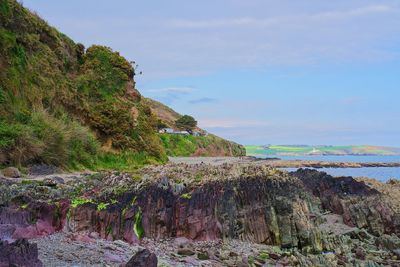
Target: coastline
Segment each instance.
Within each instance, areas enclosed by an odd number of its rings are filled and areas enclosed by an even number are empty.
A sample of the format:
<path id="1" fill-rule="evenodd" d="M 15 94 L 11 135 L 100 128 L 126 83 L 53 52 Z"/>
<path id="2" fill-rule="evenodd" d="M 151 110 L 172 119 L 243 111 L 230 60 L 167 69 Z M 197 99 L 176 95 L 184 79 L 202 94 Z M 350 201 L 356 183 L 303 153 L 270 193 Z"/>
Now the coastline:
<path id="1" fill-rule="evenodd" d="M 373 179 L 344 177 L 333 177 L 322 172 L 304 169 L 290 173 L 267 166 L 268 160 L 258 160 L 247 158 L 186 158 L 191 164 L 171 162 L 165 165 L 148 166 L 132 174 L 113 172 L 74 175 L 65 180 L 55 174 L 44 179 L 37 177 L 29 182 L 22 182 L 15 179 L 0 180 L 1 190 L 3 196 L 0 208 L 0 239 L 7 240 L 25 238 L 38 245 L 38 252 L 31 246 L 29 251 L 33 254 L 37 253 L 41 261 L 46 264 L 54 263 L 91 266 L 95 265 L 122 266 L 132 255 L 145 248 L 153 252 L 164 266 L 261 266 L 275 265 L 310 266 L 364 265 L 370 262 L 393 266 L 400 263 L 400 245 L 398 217 L 400 213 L 400 181 L 392 181 L 385 183 Z M 21 243 L 5 243 L 5 246 L 17 246 Z"/>
<path id="2" fill-rule="evenodd" d="M 253 163 L 259 165 L 263 165 L 275 168 L 317 168 L 315 169 L 324 168 L 342 168 L 385 167 L 400 167 L 400 162 L 345 162 L 347 161 L 339 162 L 334 162 L 311 160 L 284 160 L 277 158 L 259 158 L 251 156 L 244 157 L 173 157 L 169 158 L 172 163 L 195 164 L 208 164 L 216 166 L 224 164 L 228 164 L 232 163 L 237 164 L 244 164 Z"/>

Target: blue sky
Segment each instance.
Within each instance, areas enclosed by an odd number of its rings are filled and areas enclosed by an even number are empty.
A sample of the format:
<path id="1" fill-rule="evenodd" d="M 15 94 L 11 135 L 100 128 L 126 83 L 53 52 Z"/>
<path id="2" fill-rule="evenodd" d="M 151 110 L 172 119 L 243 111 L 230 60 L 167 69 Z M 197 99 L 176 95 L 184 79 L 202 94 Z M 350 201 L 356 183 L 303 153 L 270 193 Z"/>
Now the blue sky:
<path id="1" fill-rule="evenodd" d="M 75 40 L 86 45 L 101 44 L 109 46 L 131 60 L 136 60 L 144 74 L 137 79 L 138 88 L 142 94 L 165 103 L 181 113 L 193 115 L 202 127 L 218 135 L 245 144 L 362 144 L 400 146 L 400 2 L 396 0 L 371 1 L 367 0 L 339 0 L 335 1 L 319 0 L 265 0 L 143 1 L 121 0 L 110 1 L 100 0 L 70 1 L 24 0 L 24 5 L 35 11 L 50 23 Z"/>

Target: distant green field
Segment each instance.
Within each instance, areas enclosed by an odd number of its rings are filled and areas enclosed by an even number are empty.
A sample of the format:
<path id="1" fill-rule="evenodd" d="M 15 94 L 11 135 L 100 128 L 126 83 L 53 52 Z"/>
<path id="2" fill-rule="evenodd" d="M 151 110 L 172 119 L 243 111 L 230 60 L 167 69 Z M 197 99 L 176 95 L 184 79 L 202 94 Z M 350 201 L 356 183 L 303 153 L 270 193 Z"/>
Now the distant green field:
<path id="1" fill-rule="evenodd" d="M 396 148 L 387 147 L 369 146 L 312 146 L 278 145 L 260 146 L 253 145 L 249 146 L 246 146 L 247 155 L 254 156 L 269 156 L 278 155 L 285 156 L 283 155 L 291 156 L 314 155 L 400 155 L 400 149 Z"/>

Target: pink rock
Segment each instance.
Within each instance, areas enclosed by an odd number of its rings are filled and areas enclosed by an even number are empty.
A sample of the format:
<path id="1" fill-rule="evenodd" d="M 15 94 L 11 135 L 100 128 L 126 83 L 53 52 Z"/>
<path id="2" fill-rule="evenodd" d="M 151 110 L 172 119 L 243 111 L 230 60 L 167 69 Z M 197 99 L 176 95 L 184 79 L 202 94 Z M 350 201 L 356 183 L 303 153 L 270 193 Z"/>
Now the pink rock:
<path id="1" fill-rule="evenodd" d="M 123 238 L 127 243 L 132 244 L 139 244 L 140 242 L 140 241 L 136 235 L 135 235 L 133 231 L 125 231 L 123 237 Z"/>
<path id="2" fill-rule="evenodd" d="M 13 234 L 13 239 L 30 239 L 38 237 L 39 235 L 35 226 L 29 226 L 27 227 L 17 227 L 14 233 Z"/>
<path id="3" fill-rule="evenodd" d="M 71 238 L 73 240 L 86 243 L 94 243 L 95 241 L 95 240 L 91 238 L 87 235 L 83 233 L 76 233 L 78 234 L 73 234 Z"/>
<path id="4" fill-rule="evenodd" d="M 54 233 L 55 231 L 54 227 L 48 221 L 38 220 L 38 222 L 36 224 L 36 228 L 39 235 L 48 235 Z"/>
<path id="5" fill-rule="evenodd" d="M 112 263 L 123 263 L 124 261 L 123 257 L 120 255 L 113 254 L 108 252 L 105 252 L 104 256 L 106 261 Z"/>

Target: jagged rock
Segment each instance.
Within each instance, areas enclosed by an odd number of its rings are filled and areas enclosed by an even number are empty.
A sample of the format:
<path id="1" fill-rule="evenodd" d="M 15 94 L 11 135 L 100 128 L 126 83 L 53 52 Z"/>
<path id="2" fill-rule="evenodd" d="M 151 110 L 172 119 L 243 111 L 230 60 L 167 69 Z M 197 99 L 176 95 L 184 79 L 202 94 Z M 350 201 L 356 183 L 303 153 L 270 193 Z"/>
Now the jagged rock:
<path id="1" fill-rule="evenodd" d="M 67 229 L 73 232 L 84 232 L 92 237 L 111 240 L 120 239 L 130 243 L 139 243 L 138 231 L 150 239 L 159 240 L 175 239 L 172 255 L 176 258 L 183 258 L 175 253 L 187 255 L 194 262 L 205 256 L 200 254 L 207 250 L 210 261 L 234 265 L 243 258 L 241 253 L 192 247 L 191 241 L 239 240 L 261 244 L 279 246 L 282 250 L 267 250 L 261 254 L 270 255 L 265 261 L 278 261 L 285 265 L 314 266 L 334 266 L 340 264 L 364 266 L 367 261 L 387 263 L 391 265 L 397 260 L 395 250 L 397 244 L 396 237 L 386 236 L 380 233 L 399 235 L 400 231 L 399 198 L 385 196 L 379 186 L 386 190 L 400 190 L 389 184 L 370 185 L 348 177 L 334 178 L 324 173 L 307 170 L 301 170 L 290 175 L 261 166 L 222 165 L 218 167 L 199 165 L 189 166 L 159 167 L 140 173 L 141 181 L 129 175 L 114 172 L 87 179 L 68 181 L 63 185 L 56 185 L 63 189 L 59 192 L 75 193 L 76 189 L 85 188 L 82 198 L 90 198 L 91 202 L 72 207 L 68 215 Z M 51 188 L 40 185 L 24 185 L 24 196 L 4 204 L 0 208 L 0 234 L 10 237 L 10 232 L 17 232 L 12 237 L 33 237 L 50 234 L 64 225 L 69 203 L 40 201 Z M 7 178 L 1 188 L 21 188 L 22 183 Z M 252 254 L 246 254 L 253 260 L 260 258 L 260 248 Z M 179 184 L 186 185 L 182 193 L 173 186 Z M 193 183 L 201 173 L 205 178 L 199 183 Z M 106 203 L 106 209 L 99 209 L 99 203 Z M 6 225 L 15 225 L 18 229 L 7 228 Z M 76 184 L 69 190 L 71 182 Z"/>
<path id="2" fill-rule="evenodd" d="M 5 177 L 16 178 L 20 178 L 21 176 L 21 174 L 19 170 L 18 169 L 18 168 L 13 167 L 9 167 L 7 168 L 6 168 L 1 171 L 2 173 Z"/>
<path id="3" fill-rule="evenodd" d="M 130 261 L 124 266 L 126 267 L 157 267 L 158 260 L 155 254 L 146 249 L 139 251 L 136 255 L 132 257 Z"/>
<path id="4" fill-rule="evenodd" d="M 6 241 L 0 241 L 0 266 L 3 267 L 13 266 L 26 267 L 41 267 L 43 266 L 42 262 L 38 258 L 38 249 L 36 244 L 30 244 L 26 239 L 22 239 L 10 244 Z"/>
<path id="5" fill-rule="evenodd" d="M 335 235 L 342 236 L 346 233 L 352 238 L 370 240 L 372 235 L 361 236 L 367 231 L 355 231 L 354 225 L 362 227 L 374 234 L 400 232 L 400 220 L 397 219 L 390 203 L 385 200 L 377 201 L 381 196 L 377 190 L 349 177 L 335 178 L 324 173 L 308 170 L 301 170 L 289 176 L 277 171 L 273 171 L 262 166 L 247 166 L 243 167 L 224 165 L 212 168 L 206 165 L 186 166 L 179 165 L 170 170 L 156 166 L 160 172 L 159 179 L 150 179 L 137 190 L 125 193 L 116 206 L 103 212 L 98 212 L 95 204 L 83 205 L 71 211 L 70 229 L 76 231 L 99 232 L 101 238 L 111 237 L 133 243 L 139 242 L 133 230 L 136 216 L 141 211 L 141 224 L 146 237 L 157 239 L 175 237 L 184 237 L 191 240 L 237 239 L 289 248 L 299 248 L 306 253 L 320 253 L 326 251 L 340 250 L 336 243 L 343 242 Z M 319 225 L 327 221 L 320 216 L 327 211 L 334 213 L 336 228 L 318 229 Z M 186 184 L 185 197 L 175 191 L 171 185 L 175 183 L 175 175 Z M 208 177 L 201 185 L 193 185 L 183 179 L 196 179 L 194 173 L 201 173 Z M 118 180 L 118 174 L 112 174 L 110 180 Z M 147 172 L 145 175 L 157 177 L 157 173 Z M 350 225 L 339 229 L 335 229 L 345 224 Z"/>
<path id="6" fill-rule="evenodd" d="M 394 235 L 391 236 L 387 235 L 383 235 L 376 239 L 376 245 L 382 248 L 388 249 L 391 250 L 399 250 L 400 248 L 400 238 Z"/>

